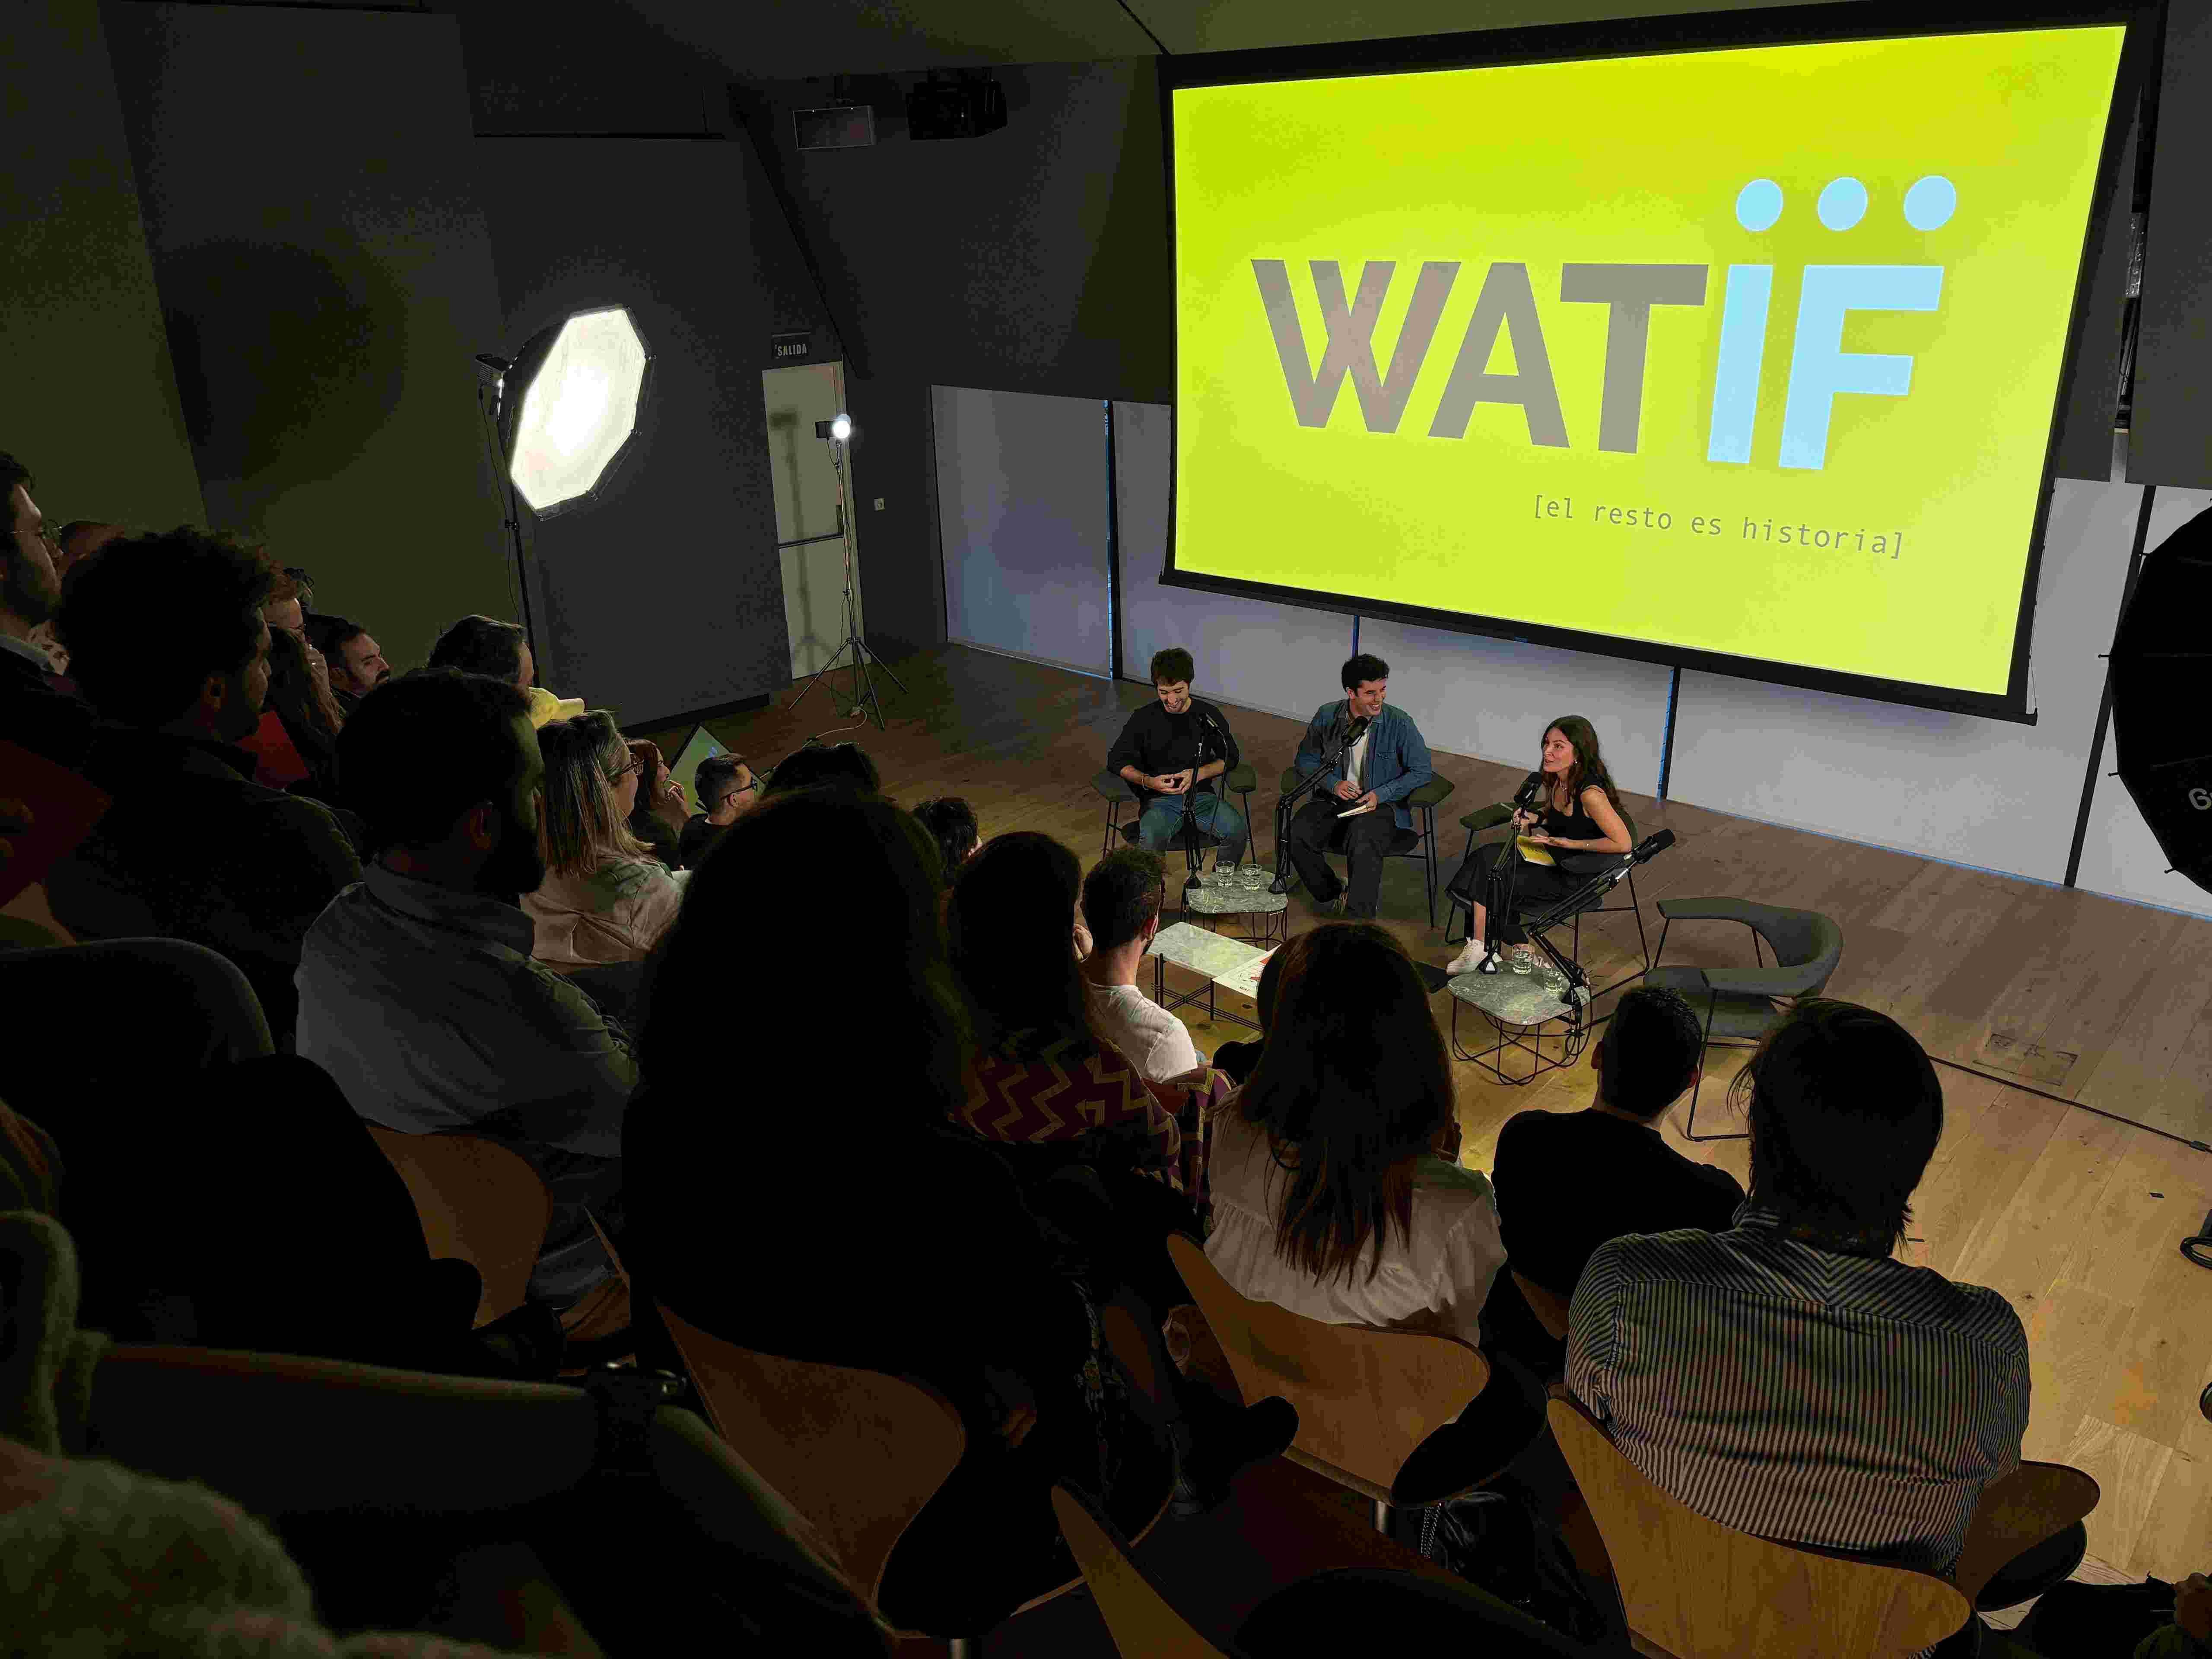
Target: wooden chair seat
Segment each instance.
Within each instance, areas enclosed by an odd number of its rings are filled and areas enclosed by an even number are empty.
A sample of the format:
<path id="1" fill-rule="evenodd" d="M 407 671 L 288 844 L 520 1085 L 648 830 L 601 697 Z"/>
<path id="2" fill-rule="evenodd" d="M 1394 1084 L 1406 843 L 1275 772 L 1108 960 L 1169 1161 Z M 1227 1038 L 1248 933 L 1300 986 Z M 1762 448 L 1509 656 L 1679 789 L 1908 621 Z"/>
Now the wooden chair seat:
<path id="1" fill-rule="evenodd" d="M 521 1155 L 483 1136 L 471 1133 L 406 1133 L 371 1123 L 371 1137 L 398 1170 L 415 1202 L 432 1257 L 466 1260 L 477 1268 L 483 1287 L 473 1324 L 479 1329 L 521 1307 L 550 1227 L 553 1205 L 550 1189 L 536 1169 Z"/>
<path id="2" fill-rule="evenodd" d="M 1395 1480 L 1412 1453 L 1431 1432 L 1454 1419 L 1487 1385 L 1492 1370 L 1480 1351 L 1449 1336 L 1324 1323 L 1241 1295 L 1223 1279 L 1197 1241 L 1178 1234 L 1169 1240 L 1170 1255 L 1227 1358 L 1245 1405 L 1280 1395 L 1297 1409 L 1299 1429 L 1286 1456 L 1376 1504 L 1378 1530 L 1386 1523 Z"/>
<path id="3" fill-rule="evenodd" d="M 1533 1282 L 1517 1271 L 1511 1271 L 1513 1282 L 1546 1334 L 1555 1340 L 1565 1341 L 1569 1333 L 1569 1300 Z"/>
<path id="4" fill-rule="evenodd" d="M 1587 1408 L 1559 1390 L 1548 1407 L 1553 1431 L 1605 1547 L 1636 1650 L 1661 1659 L 1904 1659 L 1957 1632 L 1971 1614 L 1969 1601 L 1954 1584 L 1932 1575 L 1856 1560 L 1758 1538 L 1701 1516 L 1657 1486 L 1620 1451 Z"/>

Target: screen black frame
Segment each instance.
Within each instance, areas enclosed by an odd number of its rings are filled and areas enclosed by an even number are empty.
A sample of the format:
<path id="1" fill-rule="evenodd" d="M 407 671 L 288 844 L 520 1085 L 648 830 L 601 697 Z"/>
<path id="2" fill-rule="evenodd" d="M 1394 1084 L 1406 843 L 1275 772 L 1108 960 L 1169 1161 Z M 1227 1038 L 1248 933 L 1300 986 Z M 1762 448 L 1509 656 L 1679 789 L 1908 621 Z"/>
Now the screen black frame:
<path id="1" fill-rule="evenodd" d="M 1758 10 L 1679 15 L 1158 58 L 1158 70 L 1170 276 L 1170 464 L 1162 585 L 1363 617 L 2031 726 L 2039 713 L 2026 707 L 2034 617 L 2061 428 L 2077 374 L 2094 271 L 2107 236 L 2116 233 L 2111 207 L 2123 149 L 2141 106 L 2140 155 L 2146 165 L 2155 144 L 2147 74 L 2164 24 L 2165 0 L 2064 9 L 1982 3 L 1919 6 L 1885 0 L 1877 5 L 1808 4 Z M 2005 692 L 1988 693 L 1860 675 L 1312 589 L 1177 570 L 1176 562 L 1179 460 L 1180 292 L 1176 283 L 1174 93 L 1186 88 L 1391 74 L 1810 43 L 2113 25 L 2125 27 L 2054 393 Z"/>

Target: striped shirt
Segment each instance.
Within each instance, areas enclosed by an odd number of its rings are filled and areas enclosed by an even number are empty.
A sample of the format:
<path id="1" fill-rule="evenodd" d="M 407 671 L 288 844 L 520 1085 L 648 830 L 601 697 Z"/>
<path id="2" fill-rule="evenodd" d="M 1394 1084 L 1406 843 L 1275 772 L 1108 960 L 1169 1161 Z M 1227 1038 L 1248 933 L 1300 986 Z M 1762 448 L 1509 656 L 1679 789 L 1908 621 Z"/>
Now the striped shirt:
<path id="1" fill-rule="evenodd" d="M 1777 1214 L 1747 1202 L 1727 1233 L 1686 1231 L 1614 1238 L 1594 1252 L 1571 1303 L 1567 1381 L 1638 1470 L 1692 1510 L 1760 1537 L 1862 1554 L 1895 1565 L 1943 1575 L 1956 1563 L 1981 1489 L 2018 1465 L 2031 1389 L 2025 1329 L 2006 1299 L 1988 1288 L 1954 1284 L 1930 1269 L 1832 1252 L 1787 1237 Z"/>

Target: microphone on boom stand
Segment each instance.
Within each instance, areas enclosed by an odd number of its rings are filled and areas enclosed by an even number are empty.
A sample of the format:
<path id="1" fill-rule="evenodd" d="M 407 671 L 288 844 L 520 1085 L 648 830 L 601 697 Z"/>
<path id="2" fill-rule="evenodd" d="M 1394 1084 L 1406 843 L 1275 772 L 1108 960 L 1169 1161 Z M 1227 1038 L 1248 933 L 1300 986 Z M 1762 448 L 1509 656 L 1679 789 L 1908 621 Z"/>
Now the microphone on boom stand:
<path id="1" fill-rule="evenodd" d="M 1352 745 L 1372 724 L 1372 717 L 1362 715 L 1346 722 L 1341 707 L 1330 727 L 1330 740 L 1336 744 L 1335 754 L 1314 773 L 1307 775 L 1291 793 L 1292 797 L 1310 787 L 1322 772 L 1341 765 Z M 1289 872 L 1282 871 L 1284 831 L 1289 819 L 1288 797 L 1279 797 L 1277 803 L 1277 857 L 1278 872 L 1267 890 L 1276 895 L 1287 894 L 1293 881 Z"/>

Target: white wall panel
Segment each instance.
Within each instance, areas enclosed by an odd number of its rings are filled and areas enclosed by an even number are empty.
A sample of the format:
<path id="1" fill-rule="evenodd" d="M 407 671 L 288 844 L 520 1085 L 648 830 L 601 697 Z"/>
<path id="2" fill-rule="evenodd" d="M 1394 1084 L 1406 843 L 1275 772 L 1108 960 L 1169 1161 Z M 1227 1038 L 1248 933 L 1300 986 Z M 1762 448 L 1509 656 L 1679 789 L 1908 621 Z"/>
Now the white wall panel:
<path id="1" fill-rule="evenodd" d="M 1104 407 L 1099 400 L 938 386 L 933 388 L 948 636 L 953 641 L 1104 676 L 1111 670 L 1107 571 L 1108 518 Z"/>
<path id="2" fill-rule="evenodd" d="M 1678 707 L 1670 796 L 1719 811 L 2053 883 L 2063 880 L 2102 685 L 2104 662 L 2118 611 L 2142 492 L 2137 485 L 2057 481 L 2049 516 L 2031 658 L 2031 703 L 2041 718 L 2029 726 L 1697 672 L 1684 673 Z"/>
<path id="3" fill-rule="evenodd" d="M 1661 665 L 1365 617 L 1359 628 L 1358 646 L 1389 664 L 1389 700 L 1413 716 L 1430 746 L 1529 769 L 1538 767 L 1543 733 L 1550 720 L 1577 714 L 1591 720 L 1616 786 L 1633 793 L 1656 794 L 1665 729 L 1670 670 Z"/>
<path id="4" fill-rule="evenodd" d="M 2076 883 L 2081 889 L 2212 918 L 2212 895 L 2179 875 L 2166 873 L 2167 863 L 2127 790 L 2112 774 L 2117 764 L 2117 748 L 2109 732 L 2100 766 Z M 2153 497 L 2146 550 L 2154 549 L 2184 523 L 2212 506 L 2212 491 L 2160 487 Z"/>
<path id="5" fill-rule="evenodd" d="M 1192 651 L 1200 691 L 1230 702 L 1303 720 L 1334 692 L 1336 674 L 1351 651 L 1352 620 L 1348 616 L 1162 586 L 1158 579 L 1167 556 L 1171 411 L 1164 405 L 1119 402 L 1115 405 L 1118 552 L 1121 580 L 1119 600 L 1125 677 L 1143 681 L 1153 653 L 1176 644 Z"/>

